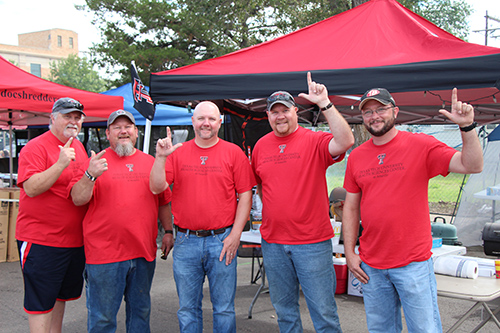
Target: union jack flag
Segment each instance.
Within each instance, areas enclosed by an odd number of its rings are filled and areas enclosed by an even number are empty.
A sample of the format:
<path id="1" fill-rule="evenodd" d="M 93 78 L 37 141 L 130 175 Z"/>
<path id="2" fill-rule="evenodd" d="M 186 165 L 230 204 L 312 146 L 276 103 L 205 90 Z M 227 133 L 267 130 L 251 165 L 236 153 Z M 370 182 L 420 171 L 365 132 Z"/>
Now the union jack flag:
<path id="1" fill-rule="evenodd" d="M 135 64 L 133 60 L 131 63 L 132 90 L 134 101 L 134 107 L 141 115 L 150 120 L 153 120 L 155 113 L 155 107 L 153 102 L 146 87 L 139 78 Z"/>

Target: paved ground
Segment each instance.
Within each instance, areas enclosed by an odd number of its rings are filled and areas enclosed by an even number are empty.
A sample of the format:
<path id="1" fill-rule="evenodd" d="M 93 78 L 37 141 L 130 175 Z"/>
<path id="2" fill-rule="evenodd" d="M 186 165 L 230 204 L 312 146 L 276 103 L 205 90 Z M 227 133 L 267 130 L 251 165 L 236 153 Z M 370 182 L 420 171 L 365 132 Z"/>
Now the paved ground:
<path id="1" fill-rule="evenodd" d="M 261 332 L 265 333 L 278 332 L 276 316 L 267 293 L 261 294 L 254 307 L 252 319 L 248 319 L 249 306 L 259 286 L 250 282 L 251 258 L 238 258 L 238 283 L 236 299 L 236 308 L 238 332 Z M 0 264 L 0 332 L 28 332 L 27 314 L 22 310 L 23 288 L 22 279 L 18 262 Z M 179 332 L 176 314 L 178 302 L 172 275 L 172 261 L 170 256 L 167 261 L 158 259 L 156 272 L 152 290 L 152 311 L 151 326 L 152 332 Z M 336 299 L 343 332 L 367 332 L 362 298 L 348 295 L 337 295 Z M 80 299 L 68 303 L 64 324 L 64 332 L 86 332 L 86 315 L 85 296 Z M 448 329 L 472 306 L 472 302 L 439 297 L 439 302 L 444 332 Z M 212 332 L 211 316 L 208 287 L 205 287 L 205 298 L 203 302 L 205 332 Z M 469 332 L 481 321 L 482 310 L 477 310 L 473 315 L 457 332 Z M 301 301 L 302 320 L 305 332 L 315 332 L 302 296 Z M 468 255 L 485 257 L 480 247 L 468 248 Z M 119 323 L 118 332 L 125 332 L 124 325 L 124 313 L 122 305 L 119 315 Z M 490 322 L 479 332 L 500 332 L 498 328 Z"/>

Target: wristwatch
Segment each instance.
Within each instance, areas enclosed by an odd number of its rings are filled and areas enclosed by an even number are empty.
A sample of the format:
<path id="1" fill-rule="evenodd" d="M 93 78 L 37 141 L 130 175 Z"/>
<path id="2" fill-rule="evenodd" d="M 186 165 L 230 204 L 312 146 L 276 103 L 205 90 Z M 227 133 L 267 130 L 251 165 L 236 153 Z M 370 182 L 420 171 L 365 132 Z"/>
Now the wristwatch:
<path id="1" fill-rule="evenodd" d="M 464 127 L 460 127 L 460 130 L 464 132 L 468 132 L 472 130 L 477 127 L 478 123 L 474 121 L 472 124 Z"/>
<path id="2" fill-rule="evenodd" d="M 331 108 L 332 106 L 333 108 L 333 104 L 331 101 L 328 105 L 322 108 L 320 108 L 320 111 L 325 111 Z"/>

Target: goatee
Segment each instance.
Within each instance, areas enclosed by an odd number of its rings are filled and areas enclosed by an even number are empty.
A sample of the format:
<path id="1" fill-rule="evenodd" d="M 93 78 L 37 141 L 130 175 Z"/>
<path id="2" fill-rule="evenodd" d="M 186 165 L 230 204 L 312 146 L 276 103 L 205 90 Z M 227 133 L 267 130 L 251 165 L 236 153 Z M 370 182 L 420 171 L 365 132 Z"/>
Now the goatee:
<path id="1" fill-rule="evenodd" d="M 121 157 L 128 156 L 132 155 L 134 152 L 134 146 L 132 145 L 133 144 L 129 142 L 125 144 L 117 143 L 115 151 L 117 155 Z"/>

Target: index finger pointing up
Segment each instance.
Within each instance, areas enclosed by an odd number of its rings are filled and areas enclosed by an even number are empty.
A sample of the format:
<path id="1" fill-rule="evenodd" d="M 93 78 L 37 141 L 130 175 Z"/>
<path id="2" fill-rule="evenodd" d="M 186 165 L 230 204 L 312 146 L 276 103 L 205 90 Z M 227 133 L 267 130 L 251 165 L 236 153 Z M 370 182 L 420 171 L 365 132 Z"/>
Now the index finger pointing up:
<path id="1" fill-rule="evenodd" d="M 453 88 L 452 93 L 451 99 L 452 105 L 452 107 L 455 106 L 458 101 L 458 97 L 457 88 Z"/>
<path id="2" fill-rule="evenodd" d="M 65 142 L 64 148 L 68 148 L 70 147 L 72 142 L 74 138 L 72 137 L 70 137 L 66 143 Z"/>
<path id="3" fill-rule="evenodd" d="M 312 82 L 312 77 L 311 72 L 307 72 L 307 82 L 309 86 Z"/>
<path id="4" fill-rule="evenodd" d="M 103 150 L 97 154 L 95 155 L 95 159 L 99 159 L 105 154 L 106 150 L 105 149 Z"/>

